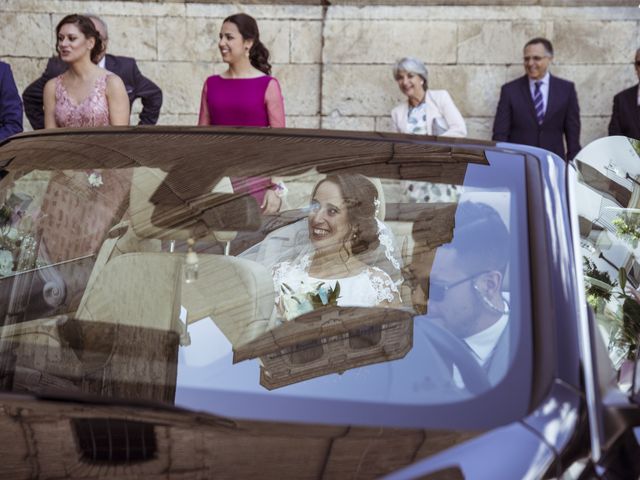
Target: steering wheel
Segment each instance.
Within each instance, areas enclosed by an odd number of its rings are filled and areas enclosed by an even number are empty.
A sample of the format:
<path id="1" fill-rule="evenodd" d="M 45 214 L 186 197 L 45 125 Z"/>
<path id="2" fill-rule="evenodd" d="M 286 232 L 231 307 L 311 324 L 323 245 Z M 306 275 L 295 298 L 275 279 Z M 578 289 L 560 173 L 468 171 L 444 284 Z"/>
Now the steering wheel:
<path id="1" fill-rule="evenodd" d="M 465 342 L 445 328 L 430 320 L 428 327 L 423 330 L 425 335 L 431 344 L 445 362 L 455 365 L 459 371 L 466 389 L 473 394 L 478 394 L 489 390 L 491 386 L 487 373 L 478 362 L 472 353 L 469 346 Z"/>

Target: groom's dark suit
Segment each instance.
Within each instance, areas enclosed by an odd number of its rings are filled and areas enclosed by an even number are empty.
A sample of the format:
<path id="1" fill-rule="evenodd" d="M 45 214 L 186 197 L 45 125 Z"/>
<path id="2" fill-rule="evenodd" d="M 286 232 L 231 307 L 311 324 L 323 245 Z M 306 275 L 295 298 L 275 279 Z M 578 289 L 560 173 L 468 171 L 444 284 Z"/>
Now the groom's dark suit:
<path id="1" fill-rule="evenodd" d="M 640 106 L 638 106 L 638 91 L 639 85 L 636 85 L 619 93 L 614 97 L 613 106 L 613 111 L 608 130 L 609 135 L 621 135 L 640 140 Z"/>
<path id="2" fill-rule="evenodd" d="M 562 158 L 571 159 L 580 151 L 580 122 L 579 107 L 574 83 L 549 75 L 549 92 L 545 115 L 542 124 L 538 124 L 528 79 L 526 75 L 502 86 L 501 92 L 493 127 L 493 140 L 524 144 L 543 148 L 555 153 Z M 566 140 L 567 148 L 565 152 L 563 134 Z"/>
<path id="3" fill-rule="evenodd" d="M 105 54 L 105 68 L 120 77 L 124 83 L 131 105 L 139 97 L 142 103 L 142 110 L 139 116 L 139 124 L 156 124 L 159 116 L 162 103 L 162 91 L 154 82 L 143 76 L 134 58 Z M 28 86 L 23 93 L 23 99 L 25 112 L 33 128 L 38 129 L 44 128 L 43 96 L 43 90 L 47 81 L 65 72 L 67 68 L 66 64 L 57 57 L 51 57 L 43 75 Z"/>

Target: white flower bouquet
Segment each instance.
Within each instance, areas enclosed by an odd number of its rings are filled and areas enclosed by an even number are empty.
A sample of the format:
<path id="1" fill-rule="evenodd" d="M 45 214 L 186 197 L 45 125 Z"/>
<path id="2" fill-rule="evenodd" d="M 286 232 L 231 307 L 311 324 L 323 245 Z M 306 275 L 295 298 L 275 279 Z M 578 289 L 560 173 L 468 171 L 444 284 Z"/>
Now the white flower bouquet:
<path id="1" fill-rule="evenodd" d="M 321 282 L 309 283 L 301 282 L 296 290 L 284 282 L 281 287 L 280 304 L 281 312 L 284 318 L 288 321 L 306 313 L 328 306 L 337 306 L 337 302 L 340 295 L 340 286 L 338 281 L 333 288 L 325 283 Z"/>

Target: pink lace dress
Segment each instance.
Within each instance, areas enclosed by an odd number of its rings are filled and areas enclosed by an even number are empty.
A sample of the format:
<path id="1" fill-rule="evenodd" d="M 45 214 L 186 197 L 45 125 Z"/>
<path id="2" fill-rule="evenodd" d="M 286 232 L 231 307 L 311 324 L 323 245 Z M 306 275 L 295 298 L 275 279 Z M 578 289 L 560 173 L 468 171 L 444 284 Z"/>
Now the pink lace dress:
<path id="1" fill-rule="evenodd" d="M 107 77 L 113 74 L 109 72 L 97 79 L 88 97 L 78 104 L 70 97 L 62 81 L 62 74 L 56 78 L 56 85 L 55 92 L 56 100 L 54 112 L 55 121 L 58 127 L 82 127 L 109 126 L 109 111 L 106 93 Z"/>
<path id="2" fill-rule="evenodd" d="M 86 169 L 59 171 L 52 175 L 42 205 L 44 234 L 43 239 L 44 247 L 52 263 L 75 259 L 89 255 L 96 255 L 109 229 L 121 220 L 126 209 L 131 185 L 132 169 L 128 168 L 116 169 L 96 169 L 89 159 Z M 113 73 L 108 73 L 97 79 L 89 96 L 78 104 L 70 98 L 60 76 L 56 77 L 56 100 L 54 114 L 57 127 L 88 127 L 109 126 L 109 113 L 106 91 L 107 77 Z"/>

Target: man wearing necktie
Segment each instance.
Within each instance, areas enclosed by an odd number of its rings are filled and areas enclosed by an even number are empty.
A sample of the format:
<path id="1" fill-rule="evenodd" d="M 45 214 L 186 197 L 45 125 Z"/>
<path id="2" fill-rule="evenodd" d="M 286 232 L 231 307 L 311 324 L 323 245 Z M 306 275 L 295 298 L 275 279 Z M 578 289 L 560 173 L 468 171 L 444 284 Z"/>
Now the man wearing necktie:
<path id="1" fill-rule="evenodd" d="M 493 127 L 493 140 L 529 145 L 544 148 L 568 160 L 573 159 L 580 149 L 580 118 L 578 101 L 574 83 L 551 75 L 548 70 L 553 57 L 553 48 L 551 42 L 544 38 L 533 38 L 524 47 L 524 61 L 525 75 L 502 86 Z"/>

